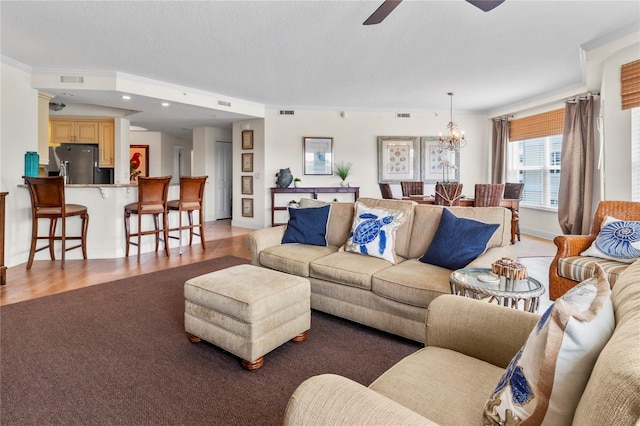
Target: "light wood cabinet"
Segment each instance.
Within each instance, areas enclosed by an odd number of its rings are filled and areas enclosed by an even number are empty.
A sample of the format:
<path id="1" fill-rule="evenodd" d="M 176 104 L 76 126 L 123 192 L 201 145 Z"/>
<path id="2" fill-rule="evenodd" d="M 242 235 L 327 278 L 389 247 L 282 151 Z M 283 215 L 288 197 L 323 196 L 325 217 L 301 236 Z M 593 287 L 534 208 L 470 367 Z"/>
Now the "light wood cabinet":
<path id="1" fill-rule="evenodd" d="M 99 145 L 99 167 L 114 167 L 114 118 L 89 118 L 67 117 L 51 117 L 49 120 L 49 146 L 57 146 L 63 143 L 90 143 Z"/>
<path id="2" fill-rule="evenodd" d="M 99 145 L 99 167 L 114 167 L 114 120 L 99 122 L 99 137 L 98 141 Z"/>

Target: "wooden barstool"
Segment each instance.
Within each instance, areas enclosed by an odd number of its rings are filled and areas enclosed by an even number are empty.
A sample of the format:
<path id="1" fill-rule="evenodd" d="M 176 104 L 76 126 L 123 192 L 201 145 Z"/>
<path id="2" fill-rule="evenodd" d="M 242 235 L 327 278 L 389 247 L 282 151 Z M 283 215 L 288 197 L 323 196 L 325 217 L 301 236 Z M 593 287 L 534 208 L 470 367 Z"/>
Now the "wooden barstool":
<path id="1" fill-rule="evenodd" d="M 178 228 L 173 228 L 169 231 L 179 230 L 179 237 L 170 237 L 179 239 L 179 253 L 182 254 L 182 231 L 188 229 L 189 231 L 189 245 L 192 246 L 193 236 L 195 235 L 200 237 L 201 243 L 204 250 L 205 248 L 204 220 L 203 207 L 203 197 L 205 185 L 208 176 L 202 176 L 198 177 L 180 177 L 180 198 L 177 200 L 172 200 L 168 202 L 168 207 L 169 211 L 178 211 L 179 217 L 179 223 Z M 194 225 L 193 220 L 193 212 L 199 210 L 199 223 Z M 187 212 L 189 225 L 183 225 L 182 220 L 182 212 Z M 199 234 L 193 231 L 199 227 Z"/>
<path id="2" fill-rule="evenodd" d="M 129 256 L 129 245 L 135 245 L 138 249 L 137 260 L 140 261 L 141 238 L 144 235 L 155 235 L 156 241 L 156 245 L 155 250 L 158 251 L 160 239 L 160 233 L 164 234 L 164 244 L 166 256 L 170 256 L 168 242 L 168 236 L 167 203 L 169 184 L 172 176 L 167 176 L 163 177 L 138 177 L 138 202 L 127 204 L 124 208 L 125 236 L 126 236 L 126 256 Z M 142 230 L 142 217 L 145 215 L 152 215 L 154 220 L 154 230 Z M 130 233 L 130 217 L 133 213 L 138 216 L 136 233 Z M 163 215 L 162 227 L 159 226 L 159 214 Z M 137 242 L 131 241 L 131 237 L 137 237 Z"/>
<path id="3" fill-rule="evenodd" d="M 64 269 L 65 259 L 65 252 L 77 248 L 82 248 L 83 258 L 87 260 L 86 239 L 89 217 L 86 205 L 65 204 L 64 181 L 65 177 L 60 176 L 52 177 L 23 177 L 29 189 L 32 206 L 32 237 L 30 251 L 26 269 L 31 269 L 36 252 L 49 248 L 50 259 L 55 261 L 54 241 L 61 241 L 61 268 Z M 78 216 L 82 219 L 80 236 L 66 236 L 66 217 Z M 48 236 L 38 236 L 38 219 L 50 219 Z M 67 240 L 79 240 L 81 244 L 71 247 L 66 247 Z M 60 236 L 55 236 L 58 218 L 62 223 Z M 48 240 L 48 245 L 36 249 L 38 240 Z"/>

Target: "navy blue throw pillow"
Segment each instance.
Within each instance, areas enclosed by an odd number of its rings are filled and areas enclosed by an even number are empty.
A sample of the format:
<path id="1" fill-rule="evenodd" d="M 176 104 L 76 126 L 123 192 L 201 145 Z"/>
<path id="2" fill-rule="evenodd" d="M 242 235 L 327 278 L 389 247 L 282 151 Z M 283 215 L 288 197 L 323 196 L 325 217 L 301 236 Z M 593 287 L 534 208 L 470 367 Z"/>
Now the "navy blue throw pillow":
<path id="1" fill-rule="evenodd" d="M 298 208 L 288 208 L 290 217 L 282 241 L 283 244 L 292 243 L 297 243 L 321 246 L 327 246 L 326 236 L 328 219 L 330 209 L 330 205 L 320 207 Z"/>
<path id="2" fill-rule="evenodd" d="M 418 261 L 443 267 L 452 270 L 463 268 L 486 250 L 487 243 L 499 226 L 498 224 L 488 224 L 470 219 L 457 217 L 447 209 L 444 209 L 440 220 L 439 226 L 430 245 L 425 253 Z"/>

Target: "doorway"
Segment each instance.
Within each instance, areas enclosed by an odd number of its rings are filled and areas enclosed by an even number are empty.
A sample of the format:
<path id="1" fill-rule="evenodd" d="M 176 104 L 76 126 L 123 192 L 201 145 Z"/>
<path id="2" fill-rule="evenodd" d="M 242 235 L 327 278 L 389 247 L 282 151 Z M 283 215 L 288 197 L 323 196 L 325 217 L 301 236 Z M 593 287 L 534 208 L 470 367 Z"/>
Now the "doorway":
<path id="1" fill-rule="evenodd" d="M 232 142 L 216 141 L 215 148 L 215 177 L 214 181 L 215 189 L 215 220 L 232 218 Z"/>

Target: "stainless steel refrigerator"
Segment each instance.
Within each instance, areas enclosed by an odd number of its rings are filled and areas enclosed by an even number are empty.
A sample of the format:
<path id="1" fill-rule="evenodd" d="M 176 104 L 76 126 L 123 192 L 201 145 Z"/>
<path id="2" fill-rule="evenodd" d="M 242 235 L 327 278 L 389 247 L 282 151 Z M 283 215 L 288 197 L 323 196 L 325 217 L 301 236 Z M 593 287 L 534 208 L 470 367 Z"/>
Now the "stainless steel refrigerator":
<path id="1" fill-rule="evenodd" d="M 82 184 L 109 183 L 104 181 L 104 177 L 101 175 L 102 171 L 98 168 L 99 154 L 98 145 L 92 144 L 63 144 L 58 147 L 54 148 L 54 159 L 55 165 L 51 164 L 52 160 L 50 157 L 50 165 L 55 169 L 60 170 L 60 164 L 64 163 L 66 167 L 67 179 L 67 183 L 72 184 Z"/>

